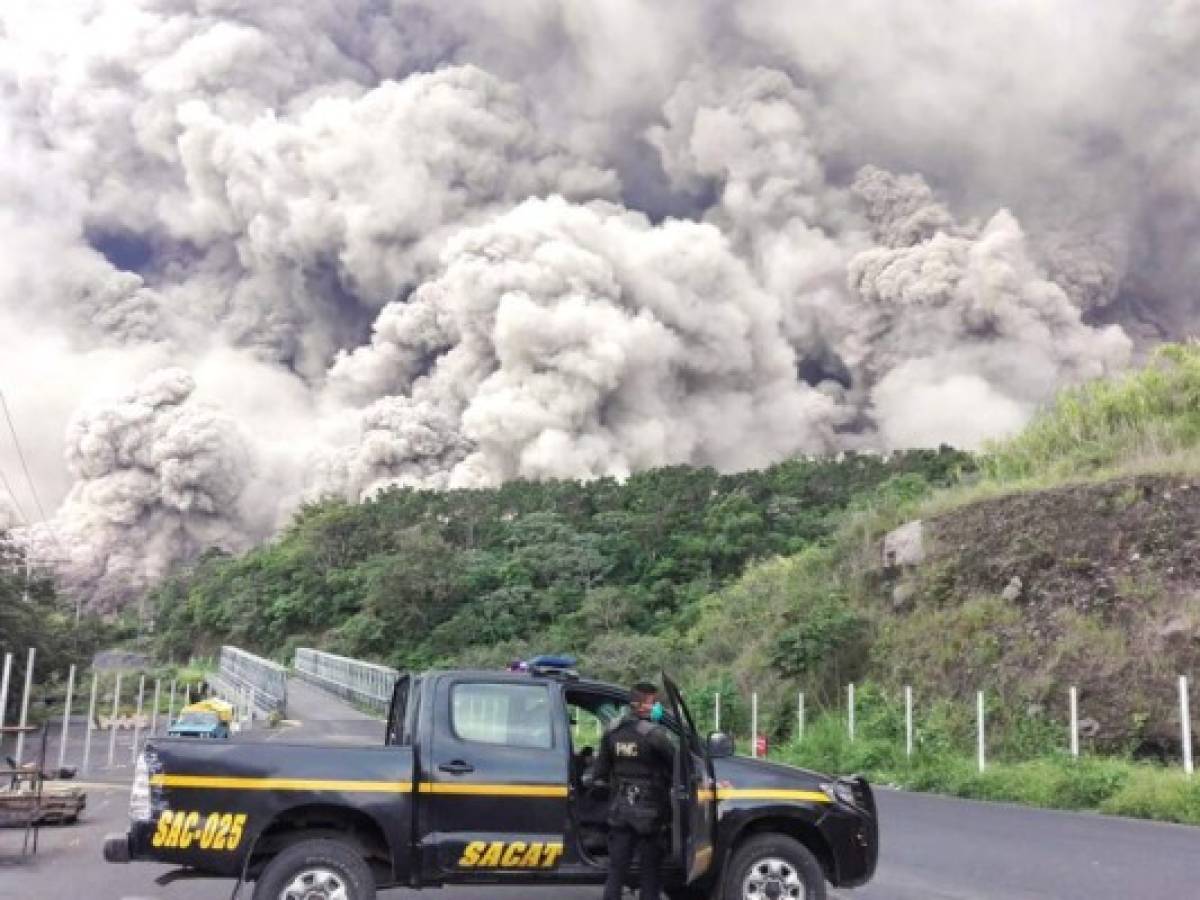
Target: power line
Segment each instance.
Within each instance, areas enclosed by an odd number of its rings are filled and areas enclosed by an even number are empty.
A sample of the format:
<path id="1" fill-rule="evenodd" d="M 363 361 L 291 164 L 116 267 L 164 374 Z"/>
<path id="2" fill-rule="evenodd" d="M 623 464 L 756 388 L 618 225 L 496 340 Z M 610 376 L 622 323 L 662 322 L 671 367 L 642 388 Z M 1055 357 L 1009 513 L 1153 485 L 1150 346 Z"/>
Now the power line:
<path id="1" fill-rule="evenodd" d="M 41 523 L 47 523 L 47 517 L 31 475 L 23 449 L 4 393 L 0 389 L 0 401 L 27 485 L 41 518 Z M 0 469 L 0 479 L 20 518 L 27 527 L 32 527 L 4 472 Z M 31 543 L 26 543 L 24 548 L 25 566 L 25 601 L 29 600 L 29 582 L 32 552 L 33 548 Z M 63 548 L 56 529 L 50 527 L 47 532 L 57 551 L 62 554 Z M 77 600 L 75 614 L 76 624 L 79 620 L 80 608 Z"/>
<path id="2" fill-rule="evenodd" d="M 23 525 L 29 526 L 29 522 L 7 478 L 2 469 L 0 469 L 0 483 L 5 489 Z"/>
<path id="3" fill-rule="evenodd" d="M 33 482 L 10 411 L 2 390 L 0 390 L 0 402 L 14 443 L 27 485 L 33 498 L 42 522 L 46 521 L 47 517 Z"/>

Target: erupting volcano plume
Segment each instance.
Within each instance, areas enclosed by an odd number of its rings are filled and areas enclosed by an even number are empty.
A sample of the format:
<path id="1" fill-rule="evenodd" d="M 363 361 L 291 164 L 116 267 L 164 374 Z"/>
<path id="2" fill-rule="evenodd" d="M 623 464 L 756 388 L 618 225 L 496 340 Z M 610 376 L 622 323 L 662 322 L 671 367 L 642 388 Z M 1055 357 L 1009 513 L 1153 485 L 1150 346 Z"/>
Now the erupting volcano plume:
<path id="1" fill-rule="evenodd" d="M 1192 334 L 1200 308 L 1200 5 L 1188 1 L 949 2 L 638 0 L 585 5 L 558 0 L 344 0 L 283 4 L 261 0 L 61 0 L 0 9 L 0 380 L 48 518 L 40 521 L 13 442 L 0 443 L 0 465 L 13 491 L 0 494 L 0 520 L 89 604 L 111 609 L 208 545 L 237 550 L 274 532 L 303 498 L 332 493 L 358 499 L 391 484 L 437 487 L 488 485 L 515 478 L 587 478 L 676 463 L 755 468 L 794 454 L 949 443 L 969 448 L 1018 428 L 1058 387 L 1118 371 L 1155 341 Z"/>

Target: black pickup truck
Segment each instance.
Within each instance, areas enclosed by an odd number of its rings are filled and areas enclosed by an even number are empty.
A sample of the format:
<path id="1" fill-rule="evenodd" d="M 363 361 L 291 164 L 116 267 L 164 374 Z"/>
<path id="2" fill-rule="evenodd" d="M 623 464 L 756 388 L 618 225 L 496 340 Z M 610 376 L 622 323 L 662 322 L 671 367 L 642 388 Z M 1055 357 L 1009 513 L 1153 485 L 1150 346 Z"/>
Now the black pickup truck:
<path id="1" fill-rule="evenodd" d="M 606 869 L 606 798 L 602 789 L 583 786 L 596 740 L 627 708 L 626 690 L 556 670 L 531 672 L 439 671 L 399 679 L 381 748 L 157 739 L 147 742 L 132 789 L 130 830 L 107 838 L 103 852 L 108 862 L 152 861 L 182 868 L 175 875 L 226 877 L 255 882 L 254 900 L 367 900 L 381 887 L 427 888 L 455 884 L 553 886 L 603 883 Z M 672 821 L 662 836 L 669 862 L 664 878 L 671 900 L 761 900 L 765 898 L 824 899 L 827 882 L 842 888 L 861 885 L 873 876 L 878 854 L 878 824 L 873 792 L 863 778 L 833 778 L 778 764 L 733 756 L 732 742 L 724 735 L 699 736 L 677 686 L 665 677 L 667 705 L 664 721 L 678 742 Z"/>

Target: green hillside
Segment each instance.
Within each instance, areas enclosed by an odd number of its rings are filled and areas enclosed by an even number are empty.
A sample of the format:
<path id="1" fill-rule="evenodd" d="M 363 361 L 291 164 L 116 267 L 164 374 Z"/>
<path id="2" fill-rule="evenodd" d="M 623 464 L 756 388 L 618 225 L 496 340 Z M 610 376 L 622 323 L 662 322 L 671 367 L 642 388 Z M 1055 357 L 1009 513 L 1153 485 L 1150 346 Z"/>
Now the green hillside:
<path id="1" fill-rule="evenodd" d="M 692 633 L 701 625 L 716 593 L 737 580 L 753 560 L 802 553 L 829 542 L 846 510 L 878 494 L 914 496 L 954 482 L 974 465 L 970 457 L 945 448 L 892 456 L 850 455 L 834 460 L 793 460 L 762 471 L 722 476 L 709 469 L 669 468 L 634 475 L 625 481 L 514 483 L 492 490 L 438 492 L 392 489 L 359 506 L 332 500 L 305 507 L 279 539 L 239 558 L 212 552 L 153 591 L 156 639 L 164 656 L 178 658 L 228 642 L 285 659 L 296 645 L 314 646 L 403 668 L 470 663 L 497 665 L 526 654 L 548 650 L 577 653 L 591 672 L 623 679 L 668 663 L 690 667 Z"/>

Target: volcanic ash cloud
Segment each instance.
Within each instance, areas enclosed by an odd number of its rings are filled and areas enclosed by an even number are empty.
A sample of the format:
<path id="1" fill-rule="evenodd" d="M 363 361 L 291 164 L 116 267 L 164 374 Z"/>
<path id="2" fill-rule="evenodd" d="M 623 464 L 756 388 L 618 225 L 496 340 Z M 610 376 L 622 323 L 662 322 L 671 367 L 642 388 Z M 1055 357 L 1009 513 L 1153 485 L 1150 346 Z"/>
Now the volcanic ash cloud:
<path id="1" fill-rule="evenodd" d="M 640 214 L 607 204 L 579 205 L 554 197 L 528 201 L 491 223 L 468 230 L 451 241 L 443 255 L 441 271 L 403 303 L 392 304 L 381 313 L 370 345 L 340 357 L 330 371 L 331 390 L 362 397 L 380 391 L 407 396 L 394 420 L 382 412 L 396 401 L 382 400 L 365 412 L 363 448 L 347 452 L 342 464 L 352 495 L 392 479 L 406 480 L 428 460 L 448 485 L 494 484 L 510 478 L 585 477 L 623 474 L 650 466 L 687 462 L 729 469 L 760 465 L 795 451 L 829 449 L 840 413 L 831 399 L 795 378 L 795 354 L 780 332 L 778 304 L 764 293 L 715 226 L 671 219 L 656 227 Z M 391 457 L 379 453 L 378 443 L 389 435 L 406 450 Z M 375 467 L 363 466 L 363 456 L 379 461 Z M 422 441 L 412 440 L 419 421 Z"/>
<path id="2" fill-rule="evenodd" d="M 758 467 L 798 452 L 954 443 L 967 449 L 1019 428 L 1059 387 L 1114 372 L 1158 340 L 1194 334 L 1200 308 L 1200 20 L 1195 3 L 1167 3 L 1149 18 L 1138 0 L 1035 2 L 812 0 L 801 7 L 778 0 L 628 0 L 624 3 L 324 0 L 287 5 L 265 0 L 64 0 L 0 5 L 0 377 L 50 522 L 34 525 L 14 447 L 0 446 L 0 465 L 28 508 L 0 515 L 86 601 L 112 608 L 210 545 L 232 549 L 270 537 L 304 498 L 330 493 L 357 499 L 389 483 L 439 487 L 498 483 L 509 478 L 585 478 L 671 463 Z"/>
<path id="3" fill-rule="evenodd" d="M 98 608 L 116 608 L 165 573 L 175 563 L 211 546 L 234 550 L 246 547 L 249 537 L 241 528 L 240 498 L 254 471 L 246 439 L 235 423 L 192 397 L 196 387 L 190 375 L 181 369 L 163 369 L 148 377 L 133 391 L 115 402 L 82 410 L 68 428 L 67 464 L 76 482 L 54 518 L 19 534 L 37 562 L 54 561 L 69 593 L 87 596 Z"/>

